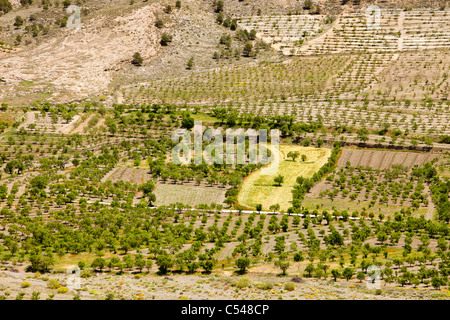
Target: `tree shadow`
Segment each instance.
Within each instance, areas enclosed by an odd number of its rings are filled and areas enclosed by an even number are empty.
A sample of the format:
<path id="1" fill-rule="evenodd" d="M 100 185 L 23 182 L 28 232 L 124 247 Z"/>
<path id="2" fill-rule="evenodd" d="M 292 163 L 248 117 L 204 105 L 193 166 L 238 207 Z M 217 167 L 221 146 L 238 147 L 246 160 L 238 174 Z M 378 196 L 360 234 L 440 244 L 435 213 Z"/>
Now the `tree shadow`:
<path id="1" fill-rule="evenodd" d="M 233 273 L 236 275 L 243 275 L 247 273 L 247 270 L 235 270 Z"/>

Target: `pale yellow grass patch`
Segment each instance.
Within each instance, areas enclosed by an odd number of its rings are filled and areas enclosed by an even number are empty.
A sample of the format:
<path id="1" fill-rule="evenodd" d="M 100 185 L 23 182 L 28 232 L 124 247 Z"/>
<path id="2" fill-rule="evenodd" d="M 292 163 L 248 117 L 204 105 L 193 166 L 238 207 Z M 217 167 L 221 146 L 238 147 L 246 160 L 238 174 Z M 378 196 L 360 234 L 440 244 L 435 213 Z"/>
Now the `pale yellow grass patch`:
<path id="1" fill-rule="evenodd" d="M 281 210 L 286 210 L 291 206 L 292 198 L 292 191 L 298 176 L 309 178 L 325 164 L 331 154 L 331 149 L 327 148 L 304 147 L 293 145 L 280 145 L 280 160 L 278 172 L 274 175 L 262 175 L 260 170 L 255 171 L 245 179 L 238 195 L 238 203 L 249 208 L 255 208 L 257 204 L 262 204 L 264 210 L 268 210 L 271 205 L 278 203 Z M 305 154 L 307 157 L 306 161 L 302 161 L 300 155 L 295 162 L 290 158 L 286 158 L 289 151 L 297 151 L 301 154 Z M 274 178 L 279 174 L 284 176 L 284 183 L 280 186 L 275 185 Z"/>

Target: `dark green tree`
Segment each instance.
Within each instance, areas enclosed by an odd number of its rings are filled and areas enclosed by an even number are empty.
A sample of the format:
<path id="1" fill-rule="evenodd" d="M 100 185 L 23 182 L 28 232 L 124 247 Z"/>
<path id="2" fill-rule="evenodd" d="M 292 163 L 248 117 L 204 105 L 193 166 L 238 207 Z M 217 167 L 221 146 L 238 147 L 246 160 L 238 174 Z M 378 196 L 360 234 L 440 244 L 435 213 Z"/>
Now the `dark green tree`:
<path id="1" fill-rule="evenodd" d="M 239 268 L 239 272 L 243 274 L 244 273 L 245 273 L 247 269 L 250 265 L 250 259 L 246 257 L 241 257 L 235 260 L 235 262 L 236 266 Z"/>

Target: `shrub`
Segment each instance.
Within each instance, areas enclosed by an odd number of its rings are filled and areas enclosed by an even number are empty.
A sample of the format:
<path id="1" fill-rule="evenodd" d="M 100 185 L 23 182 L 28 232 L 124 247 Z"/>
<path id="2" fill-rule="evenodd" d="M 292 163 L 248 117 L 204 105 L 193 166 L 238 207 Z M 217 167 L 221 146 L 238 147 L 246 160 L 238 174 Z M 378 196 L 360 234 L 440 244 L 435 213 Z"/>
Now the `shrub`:
<path id="1" fill-rule="evenodd" d="M 295 253 L 293 258 L 294 260 L 294 262 L 299 262 L 304 260 L 304 258 L 301 252 L 297 252 L 299 253 Z"/>
<path id="2" fill-rule="evenodd" d="M 215 12 L 218 13 L 222 12 L 224 8 L 224 2 L 221 0 L 219 0 L 216 5 Z"/>
<path id="3" fill-rule="evenodd" d="M 242 278 L 237 281 L 236 283 L 236 287 L 241 289 L 243 288 L 250 287 L 251 283 L 250 279 L 246 277 L 247 278 Z"/>
<path id="4" fill-rule="evenodd" d="M 219 24 L 222 24 L 224 20 L 223 15 L 222 13 L 219 13 L 216 18 L 216 22 Z"/>
<path id="5" fill-rule="evenodd" d="M 287 282 L 289 283 L 285 283 L 284 286 L 284 290 L 291 291 L 293 291 L 295 288 L 295 284 L 291 282 Z"/>
<path id="6" fill-rule="evenodd" d="M 193 68 L 194 62 L 194 58 L 192 57 L 188 60 L 187 65 L 187 69 L 190 70 Z"/>
<path id="7" fill-rule="evenodd" d="M 173 41 L 172 40 L 172 36 L 166 33 L 163 33 L 161 37 L 160 45 L 161 44 L 163 46 L 167 46 L 169 42 Z"/>
<path id="8" fill-rule="evenodd" d="M 248 42 L 244 47 L 243 52 L 244 56 L 249 57 L 252 55 L 253 51 L 253 47 L 252 43 Z"/>
<path id="9" fill-rule="evenodd" d="M 47 283 L 47 287 L 51 289 L 58 289 L 62 286 L 61 285 L 56 279 L 50 279 Z"/>
<path id="10" fill-rule="evenodd" d="M 134 53 L 132 61 L 131 60 L 132 64 L 138 65 L 136 66 L 141 66 L 143 62 L 143 59 L 140 53 L 139 52 L 135 52 L 137 53 Z"/>
<path id="11" fill-rule="evenodd" d="M 31 284 L 29 282 L 25 281 L 21 283 L 21 287 L 24 288 L 30 287 Z"/>
<path id="12" fill-rule="evenodd" d="M 108 293 L 106 296 L 105 300 L 114 300 L 114 294 L 112 293 Z"/>
<path id="13" fill-rule="evenodd" d="M 170 14 L 172 11 L 172 6 L 171 5 L 167 5 L 164 9 L 165 13 Z"/>
<path id="14" fill-rule="evenodd" d="M 441 136 L 439 142 L 441 143 L 450 144 L 450 136 L 448 135 L 443 135 L 445 136 Z"/>
<path id="15" fill-rule="evenodd" d="M 7 13 L 12 10 L 12 6 L 10 2 L 8 1 L 10 0 L 0 0 L 0 12 Z"/>
<path id="16" fill-rule="evenodd" d="M 272 282 L 262 282 L 264 283 L 260 283 L 256 285 L 256 287 L 262 290 L 271 290 L 273 287 L 274 286 Z"/>
<path id="17" fill-rule="evenodd" d="M 64 294 L 65 293 L 69 290 L 68 289 L 67 287 L 62 287 L 62 286 L 58 288 L 57 292 L 60 293 Z"/>
<path id="18" fill-rule="evenodd" d="M 15 21 L 13 25 L 16 27 L 18 27 L 22 26 L 24 22 L 21 16 L 16 16 L 15 19 Z"/>
<path id="19" fill-rule="evenodd" d="M 89 278 L 93 276 L 93 271 L 89 269 L 90 270 L 82 270 L 81 274 L 80 275 L 81 278 Z"/>
<path id="20" fill-rule="evenodd" d="M 305 0 L 304 4 L 303 5 L 303 9 L 308 10 L 310 10 L 311 9 L 313 5 L 312 0 Z"/>
<path id="21" fill-rule="evenodd" d="M 66 16 L 62 18 L 57 20 L 56 23 L 58 25 L 62 28 L 66 27 L 67 25 L 68 17 Z"/>
<path id="22" fill-rule="evenodd" d="M 231 48 L 232 40 L 232 39 L 230 35 L 226 34 L 224 34 L 224 36 L 223 34 L 219 40 L 219 43 L 222 45 L 224 45 L 229 48 L 230 46 Z"/>
<path id="23" fill-rule="evenodd" d="M 23 299 L 25 295 L 25 293 L 21 292 L 22 293 L 18 293 L 15 299 L 18 300 L 23 300 Z"/>
<path id="24" fill-rule="evenodd" d="M 162 28 L 164 26 L 164 22 L 160 19 L 158 19 L 157 21 L 156 19 L 155 26 L 158 28 Z"/>
<path id="25" fill-rule="evenodd" d="M 84 270 L 84 269 L 86 265 L 84 261 L 79 261 L 78 264 L 78 268 L 79 266 L 80 270 Z"/>
<path id="26" fill-rule="evenodd" d="M 234 19 L 233 19 L 230 24 L 230 29 L 233 30 L 233 31 L 237 29 L 237 21 Z"/>

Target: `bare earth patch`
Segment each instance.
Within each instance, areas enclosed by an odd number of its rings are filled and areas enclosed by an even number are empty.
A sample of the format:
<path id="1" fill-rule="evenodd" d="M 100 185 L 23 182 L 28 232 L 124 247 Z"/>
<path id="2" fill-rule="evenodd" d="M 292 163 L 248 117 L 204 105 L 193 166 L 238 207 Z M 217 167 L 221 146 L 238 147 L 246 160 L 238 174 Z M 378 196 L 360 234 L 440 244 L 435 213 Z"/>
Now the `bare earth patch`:
<path id="1" fill-rule="evenodd" d="M 202 186 L 184 185 L 167 183 L 165 184 L 158 184 L 155 190 L 156 200 L 155 205 L 170 205 L 178 202 L 193 206 L 201 204 L 209 204 L 213 203 L 222 204 L 225 199 L 226 188 Z"/>

